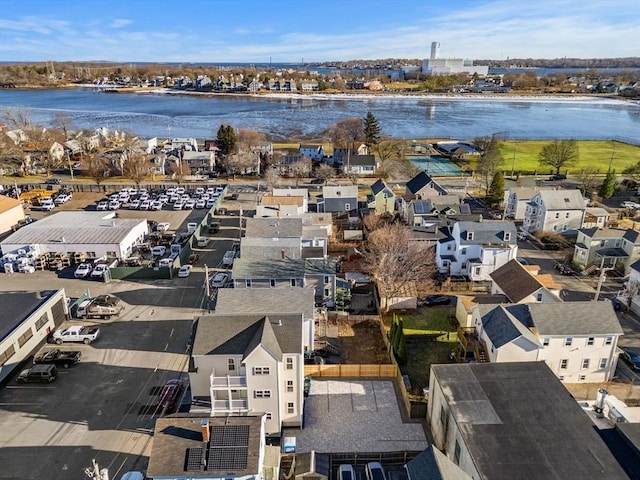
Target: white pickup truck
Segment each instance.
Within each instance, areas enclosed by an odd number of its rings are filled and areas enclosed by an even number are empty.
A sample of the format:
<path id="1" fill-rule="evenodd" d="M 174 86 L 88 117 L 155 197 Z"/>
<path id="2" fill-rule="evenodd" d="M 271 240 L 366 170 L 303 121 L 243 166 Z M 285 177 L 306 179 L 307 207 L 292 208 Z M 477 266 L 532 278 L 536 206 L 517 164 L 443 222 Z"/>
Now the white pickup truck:
<path id="1" fill-rule="evenodd" d="M 99 337 L 100 331 L 98 327 L 72 326 L 64 329 L 53 331 L 52 337 L 54 342 L 59 345 L 65 342 L 81 342 L 88 345 L 94 341 Z"/>

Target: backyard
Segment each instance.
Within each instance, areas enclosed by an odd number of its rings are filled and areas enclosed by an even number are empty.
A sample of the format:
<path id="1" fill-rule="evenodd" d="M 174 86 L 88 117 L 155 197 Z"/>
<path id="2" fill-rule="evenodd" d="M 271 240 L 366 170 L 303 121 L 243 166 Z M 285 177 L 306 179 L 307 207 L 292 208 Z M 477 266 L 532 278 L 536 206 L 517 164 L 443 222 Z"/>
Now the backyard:
<path id="1" fill-rule="evenodd" d="M 402 374 L 408 375 L 411 385 L 411 393 L 422 396 L 422 389 L 428 387 L 429 381 L 430 365 L 435 364 L 451 363 L 449 356 L 456 346 L 457 340 L 455 310 L 454 306 L 434 306 L 432 307 L 422 307 L 414 313 L 397 315 L 397 320 L 402 318 L 405 336 L 407 361 L 401 368 Z M 392 316 L 385 317 L 385 326 L 390 327 Z"/>

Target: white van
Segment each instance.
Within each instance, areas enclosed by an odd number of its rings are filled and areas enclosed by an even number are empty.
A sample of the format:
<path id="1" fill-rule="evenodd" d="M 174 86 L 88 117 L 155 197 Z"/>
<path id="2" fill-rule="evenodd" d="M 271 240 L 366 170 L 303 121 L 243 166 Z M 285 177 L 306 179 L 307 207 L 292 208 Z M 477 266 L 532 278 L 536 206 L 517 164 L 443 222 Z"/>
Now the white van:
<path id="1" fill-rule="evenodd" d="M 223 266 L 228 267 L 234 266 L 233 265 L 236 254 L 237 253 L 233 250 L 229 250 L 231 251 L 228 251 L 224 254 L 222 262 Z"/>
<path id="2" fill-rule="evenodd" d="M 152 256 L 157 257 L 161 257 L 165 255 L 166 251 L 166 247 L 164 246 L 154 246 L 152 250 Z"/>

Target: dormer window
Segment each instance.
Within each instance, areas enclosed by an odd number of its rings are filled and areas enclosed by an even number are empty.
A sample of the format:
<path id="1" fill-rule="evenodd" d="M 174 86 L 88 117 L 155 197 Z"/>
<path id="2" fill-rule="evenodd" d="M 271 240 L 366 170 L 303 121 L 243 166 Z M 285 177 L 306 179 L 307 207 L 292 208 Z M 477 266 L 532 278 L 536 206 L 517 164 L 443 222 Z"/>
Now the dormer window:
<path id="1" fill-rule="evenodd" d="M 467 232 L 467 241 L 472 241 L 474 238 L 474 232 Z"/>
<path id="2" fill-rule="evenodd" d="M 506 241 L 510 241 L 511 237 L 511 232 L 505 232 L 504 235 L 504 240 Z"/>

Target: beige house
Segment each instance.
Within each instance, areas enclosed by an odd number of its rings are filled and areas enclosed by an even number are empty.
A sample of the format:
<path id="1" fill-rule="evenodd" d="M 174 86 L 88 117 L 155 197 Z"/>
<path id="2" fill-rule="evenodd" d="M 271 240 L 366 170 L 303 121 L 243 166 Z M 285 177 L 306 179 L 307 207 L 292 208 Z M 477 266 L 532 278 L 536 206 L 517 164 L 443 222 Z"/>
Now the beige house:
<path id="1" fill-rule="evenodd" d="M 0 195 L 0 235 L 11 231 L 14 226 L 25 220 L 24 210 L 21 201 L 4 195 Z"/>
<path id="2" fill-rule="evenodd" d="M 556 284 L 551 274 L 539 274 L 539 266 L 524 266 L 518 260 L 513 259 L 490 274 L 492 284 L 491 289 L 491 295 L 505 295 L 511 303 L 556 302 L 562 301 L 560 298 L 561 285 Z"/>
<path id="3" fill-rule="evenodd" d="M 303 314 L 265 315 L 263 314 L 239 315 L 212 315 L 199 317 L 193 346 L 191 366 L 189 373 L 192 394 L 194 398 L 211 399 L 211 416 L 234 413 L 241 414 L 261 412 L 265 414 L 265 435 L 280 435 L 282 427 L 298 427 L 302 426 L 304 378 L 303 337 Z"/>
<path id="4" fill-rule="evenodd" d="M 607 268 L 617 267 L 624 271 L 625 275 L 630 272 L 630 265 L 640 258 L 640 232 L 630 229 L 590 228 L 592 229 L 579 229 L 572 260 L 577 266 L 587 269 L 594 270 L 603 266 Z"/>

